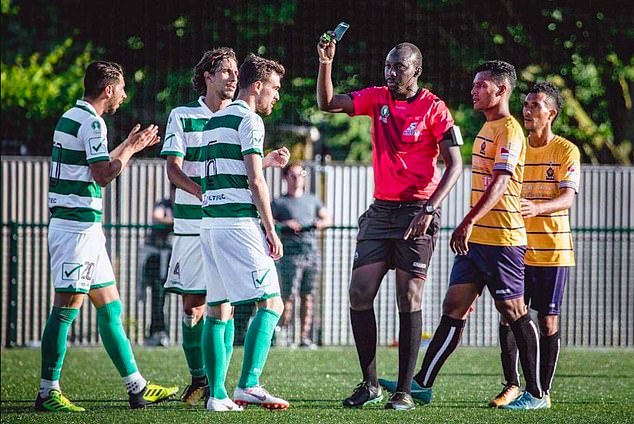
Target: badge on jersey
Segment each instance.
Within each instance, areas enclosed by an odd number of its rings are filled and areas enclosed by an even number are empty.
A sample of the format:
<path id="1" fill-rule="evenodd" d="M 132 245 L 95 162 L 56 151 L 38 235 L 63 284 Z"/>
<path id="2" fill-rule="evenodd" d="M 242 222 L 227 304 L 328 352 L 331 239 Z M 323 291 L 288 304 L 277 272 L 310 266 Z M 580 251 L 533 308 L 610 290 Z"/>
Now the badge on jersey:
<path id="1" fill-rule="evenodd" d="M 388 106 L 387 105 L 383 105 L 380 110 L 380 114 L 379 119 L 383 124 L 387 123 L 387 119 L 388 119 L 390 115 L 390 111 Z"/>
<path id="2" fill-rule="evenodd" d="M 263 150 L 264 138 L 265 134 L 263 130 L 258 129 L 254 129 L 251 133 L 251 143 L 254 147 L 258 147 Z"/>

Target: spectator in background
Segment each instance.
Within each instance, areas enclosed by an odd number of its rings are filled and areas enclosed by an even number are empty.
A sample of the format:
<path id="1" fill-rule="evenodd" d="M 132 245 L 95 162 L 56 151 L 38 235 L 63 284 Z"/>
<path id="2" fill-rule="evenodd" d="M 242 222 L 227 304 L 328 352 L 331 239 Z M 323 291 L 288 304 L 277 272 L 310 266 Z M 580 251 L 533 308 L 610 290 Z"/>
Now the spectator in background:
<path id="1" fill-rule="evenodd" d="M 152 213 L 152 229 L 144 247 L 145 253 L 143 263 L 143 287 L 151 287 L 151 313 L 150 336 L 144 343 L 148 346 L 167 346 L 170 342 L 169 336 L 166 331 L 164 311 L 165 291 L 163 284 L 166 278 L 171 251 L 171 240 L 170 236 L 173 230 L 173 202 L 175 186 L 171 185 L 170 190 L 170 198 L 164 198 L 155 204 Z"/>
<path id="2" fill-rule="evenodd" d="M 316 348 L 311 335 L 314 308 L 313 304 L 315 285 L 319 278 L 321 266 L 321 256 L 316 242 L 315 229 L 321 230 L 331 225 L 332 219 L 328 211 L 317 197 L 305 191 L 305 183 L 306 171 L 301 163 L 293 163 L 283 169 L 283 176 L 287 185 L 287 193 L 272 202 L 272 210 L 274 219 L 281 225 L 281 238 L 284 248 L 285 254 L 277 264 L 280 278 L 282 295 L 285 305 L 279 328 L 277 343 L 282 345 L 289 344 L 288 335 L 288 327 L 294 314 L 295 294 L 299 290 L 300 302 L 300 319 L 301 347 Z"/>

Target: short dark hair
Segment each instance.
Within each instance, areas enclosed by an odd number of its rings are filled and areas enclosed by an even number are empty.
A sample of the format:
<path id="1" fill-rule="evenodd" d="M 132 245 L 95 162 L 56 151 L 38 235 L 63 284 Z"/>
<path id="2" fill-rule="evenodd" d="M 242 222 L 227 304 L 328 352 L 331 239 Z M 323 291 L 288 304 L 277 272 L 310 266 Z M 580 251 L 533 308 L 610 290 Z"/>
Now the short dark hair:
<path id="1" fill-rule="evenodd" d="M 296 167 L 300 167 L 305 172 L 305 168 L 301 161 L 294 161 L 289 163 L 283 168 L 282 169 L 282 175 L 283 177 L 287 177 L 289 172 L 290 172 L 291 168 Z"/>
<path id="2" fill-rule="evenodd" d="M 393 50 L 397 51 L 404 50 L 408 50 L 413 56 L 413 62 L 414 66 L 422 68 L 422 54 L 419 48 L 415 45 L 411 43 L 407 42 L 403 42 L 396 45 Z"/>
<path id="3" fill-rule="evenodd" d="M 563 99 L 560 90 L 553 84 L 549 82 L 537 82 L 528 90 L 527 94 L 533 93 L 536 94 L 541 93 L 545 94 L 547 98 L 558 113 L 554 118 L 558 117 L 563 107 Z"/>
<path id="4" fill-rule="evenodd" d="M 90 63 L 86 69 L 84 79 L 84 97 L 91 98 L 96 98 L 101 94 L 105 87 L 118 81 L 120 77 L 123 77 L 123 71 L 122 66 L 114 62 L 98 61 Z"/>
<path id="5" fill-rule="evenodd" d="M 207 72 L 213 73 L 217 71 L 225 59 L 232 59 L 237 63 L 236 53 L 230 47 L 219 47 L 205 52 L 203 56 L 195 66 L 193 70 L 192 84 L 195 91 L 201 95 L 206 95 L 206 86 L 204 77 L 204 73 Z"/>
<path id="6" fill-rule="evenodd" d="M 251 54 L 249 54 L 240 67 L 239 72 L 239 88 L 244 89 L 257 81 L 266 81 L 275 71 L 281 78 L 284 76 L 285 70 L 281 64 L 273 60 L 267 59 Z"/>
<path id="7" fill-rule="evenodd" d="M 499 84 L 506 82 L 509 84 L 511 91 L 515 88 L 517 78 L 514 66 L 507 62 L 500 60 L 491 60 L 479 65 L 476 69 L 476 73 L 487 71 L 491 72 L 492 79 Z"/>

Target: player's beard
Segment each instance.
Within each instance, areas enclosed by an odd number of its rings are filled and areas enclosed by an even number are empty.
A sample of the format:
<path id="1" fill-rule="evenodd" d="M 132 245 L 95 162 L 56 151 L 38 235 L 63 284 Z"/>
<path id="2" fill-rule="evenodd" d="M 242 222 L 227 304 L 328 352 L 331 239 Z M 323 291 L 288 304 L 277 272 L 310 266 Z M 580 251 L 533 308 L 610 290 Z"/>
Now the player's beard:
<path id="1" fill-rule="evenodd" d="M 110 115 L 114 114 L 119 107 L 120 105 L 120 101 L 113 98 L 114 99 L 111 99 L 104 111 L 105 114 L 109 114 Z"/>

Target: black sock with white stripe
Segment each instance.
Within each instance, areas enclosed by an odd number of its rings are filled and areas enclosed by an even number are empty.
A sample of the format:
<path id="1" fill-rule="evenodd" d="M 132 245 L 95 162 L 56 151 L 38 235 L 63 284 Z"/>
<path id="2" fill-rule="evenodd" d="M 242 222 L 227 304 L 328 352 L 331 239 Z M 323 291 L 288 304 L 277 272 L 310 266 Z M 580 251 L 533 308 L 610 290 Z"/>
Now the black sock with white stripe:
<path id="1" fill-rule="evenodd" d="M 556 368 L 560 349 L 560 336 L 559 332 L 557 332 L 550 336 L 545 336 L 543 334 L 540 338 L 540 360 L 541 364 L 540 371 L 540 377 L 542 388 L 545 394 L 548 394 L 551 388 L 552 382 Z"/>
<path id="2" fill-rule="evenodd" d="M 466 321 L 452 318 L 444 314 L 426 351 L 421 370 L 414 376 L 414 380 L 423 387 L 432 387 L 435 379 L 439 371 L 448 357 L 456 348 L 460 341 L 464 326 Z"/>
<path id="3" fill-rule="evenodd" d="M 378 379 L 376 369 L 377 329 L 374 309 L 359 311 L 350 309 L 351 324 L 355 341 L 355 344 L 358 355 L 359 361 L 363 375 L 363 379 L 374 386 L 378 386 Z"/>
<path id="4" fill-rule="evenodd" d="M 422 326 L 422 312 L 420 310 L 412 312 L 399 312 L 399 374 L 396 392 L 401 392 L 410 393 L 411 381 L 414 373 L 420 345 Z"/>
<path id="5" fill-rule="evenodd" d="M 520 360 L 524 377 L 526 381 L 526 390 L 534 396 L 538 398 L 542 398 L 542 393 L 539 374 L 540 365 L 539 354 L 539 337 L 537 328 L 528 314 L 526 314 L 511 324 L 511 328 L 513 332 L 519 351 Z"/>
<path id="6" fill-rule="evenodd" d="M 518 361 L 519 359 L 518 350 L 514 335 L 509 325 L 499 324 L 499 340 L 501 351 L 501 362 L 506 385 L 511 385 L 520 386 L 520 381 L 518 365 L 519 365 Z"/>

